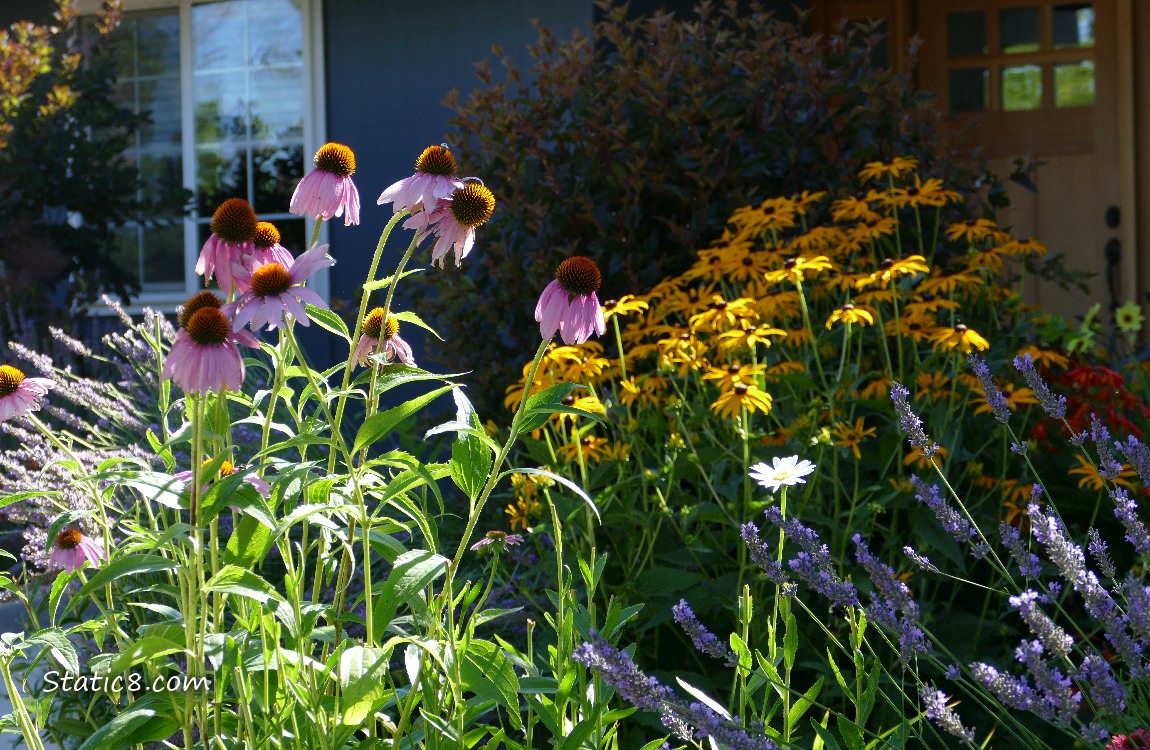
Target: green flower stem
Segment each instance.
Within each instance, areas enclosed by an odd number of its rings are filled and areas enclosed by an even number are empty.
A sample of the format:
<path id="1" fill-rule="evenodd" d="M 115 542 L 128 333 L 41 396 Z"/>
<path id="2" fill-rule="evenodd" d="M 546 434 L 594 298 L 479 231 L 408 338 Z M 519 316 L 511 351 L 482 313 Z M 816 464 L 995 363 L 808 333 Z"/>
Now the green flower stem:
<path id="1" fill-rule="evenodd" d="M 548 338 L 542 341 L 534 357 L 527 379 L 528 387 L 513 418 L 508 439 L 499 451 L 488 477 L 487 481 L 472 507 L 467 524 L 447 575 L 449 580 L 454 577 L 484 507 L 494 489 L 502 466 L 513 444 L 519 436 L 529 397 L 530 384 L 533 383 L 538 369 L 552 339 Z M 445 602 L 449 607 L 451 602 Z"/>
<path id="2" fill-rule="evenodd" d="M 314 223 L 311 239 L 309 245 L 309 249 L 317 245 L 320 232 L 324 220 L 322 217 L 316 219 Z"/>
<path id="3" fill-rule="evenodd" d="M 811 338 L 810 342 L 813 358 L 817 368 L 824 387 L 829 389 L 816 342 L 817 337 L 812 325 L 808 307 L 803 287 L 801 282 L 796 282 L 795 286 L 798 292 L 802 317 L 805 326 Z"/>
<path id="4" fill-rule="evenodd" d="M 390 312 L 395 290 L 402 272 L 412 256 L 421 238 L 420 232 L 416 232 L 408 248 L 402 257 L 392 278 L 392 282 L 389 286 L 383 307 L 384 312 L 383 319 L 384 327 Z M 379 370 L 378 366 L 372 366 L 370 379 L 369 394 L 366 406 L 367 417 L 373 415 L 377 409 L 376 396 L 376 390 Z M 384 339 L 381 335 L 379 345 L 382 347 Z"/>
<path id="5" fill-rule="evenodd" d="M 30 715 L 27 710 L 12 678 L 10 668 L 10 660 L 4 653 L 0 653 L 0 673 L 12 707 L 16 717 L 16 721 L 22 736 L 29 750 L 46 750 Z"/>
<path id="6" fill-rule="evenodd" d="M 341 423 L 346 405 L 347 391 L 351 378 L 351 374 L 354 367 L 351 356 L 355 349 L 362 330 L 362 325 L 365 318 L 371 291 L 368 287 L 374 281 L 386 242 L 391 232 L 400 219 L 406 215 L 407 211 L 401 211 L 394 214 L 385 227 L 378 241 L 369 270 L 351 339 L 348 362 L 345 368 L 336 409 L 336 420 L 332 425 L 333 433 Z M 335 466 L 335 455 L 333 451 L 329 456 L 328 473 L 334 472 Z"/>
<path id="7" fill-rule="evenodd" d="M 265 452 L 270 441 L 270 431 L 278 399 L 278 395 L 284 384 L 286 365 L 283 353 L 285 349 L 285 337 L 281 330 L 279 344 L 276 348 L 276 361 L 269 401 L 262 432 L 260 448 L 260 455 Z"/>
<path id="8" fill-rule="evenodd" d="M 76 469 L 84 483 L 90 490 L 101 520 L 104 547 L 107 554 L 111 554 L 111 527 L 98 484 L 88 471 L 83 463 L 70 448 L 58 438 L 56 434 L 32 412 L 26 416 L 41 432 L 50 442 L 76 464 Z M 48 540 L 50 545 L 55 540 Z M 111 600 L 107 605 L 112 606 Z"/>
<path id="9" fill-rule="evenodd" d="M 612 315 L 612 321 L 619 358 L 620 366 L 621 380 L 627 380 L 627 375 L 625 359 L 625 351 L 623 345 L 619 323 L 619 315 L 617 313 Z"/>

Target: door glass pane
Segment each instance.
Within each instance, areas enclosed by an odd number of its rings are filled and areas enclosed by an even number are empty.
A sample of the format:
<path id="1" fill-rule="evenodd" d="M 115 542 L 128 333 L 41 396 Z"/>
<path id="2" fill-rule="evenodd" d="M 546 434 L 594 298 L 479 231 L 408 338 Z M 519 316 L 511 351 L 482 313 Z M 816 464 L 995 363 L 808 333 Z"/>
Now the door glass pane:
<path id="1" fill-rule="evenodd" d="M 1094 103 L 1095 91 L 1094 64 L 1092 60 L 1084 60 L 1079 62 L 1059 64 L 1054 65 L 1054 98 L 1056 107 L 1067 107 L 1088 106 Z"/>
<path id="2" fill-rule="evenodd" d="M 947 52 L 949 57 L 957 57 L 983 55 L 987 54 L 985 13 L 979 11 L 950 12 L 947 17 Z"/>
<path id="3" fill-rule="evenodd" d="M 988 110 L 989 98 L 988 84 L 989 70 L 985 68 L 971 68 L 949 70 L 949 100 L 951 112 L 979 112 Z"/>
<path id="4" fill-rule="evenodd" d="M 1006 111 L 1034 110 L 1041 108 L 1042 100 L 1042 74 L 1041 67 L 1037 65 L 1022 65 L 1003 68 L 1002 75 L 1002 108 Z"/>
<path id="5" fill-rule="evenodd" d="M 1091 3 L 1074 3 L 1054 6 L 1053 11 L 1053 41 L 1055 49 L 1070 48 L 1086 48 L 1094 46 L 1094 10 Z"/>
<path id="6" fill-rule="evenodd" d="M 1039 9 L 1035 8 L 1014 8 L 999 10 L 999 21 L 1000 47 L 1003 53 L 1012 54 L 1035 52 L 1039 50 Z"/>

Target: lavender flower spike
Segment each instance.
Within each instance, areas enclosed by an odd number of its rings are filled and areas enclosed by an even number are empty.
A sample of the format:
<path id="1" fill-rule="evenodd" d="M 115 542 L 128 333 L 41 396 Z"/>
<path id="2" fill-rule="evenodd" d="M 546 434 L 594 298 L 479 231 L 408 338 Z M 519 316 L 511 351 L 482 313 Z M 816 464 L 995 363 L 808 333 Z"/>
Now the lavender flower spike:
<path id="1" fill-rule="evenodd" d="M 1036 371 L 1033 360 L 1030 354 L 1016 356 L 1013 362 L 1014 366 L 1023 376 L 1027 384 L 1034 392 L 1046 414 L 1052 418 L 1060 420 L 1065 418 L 1067 410 L 1067 399 L 1063 396 L 1057 396 L 1052 393 L 1046 383 Z"/>
<path id="2" fill-rule="evenodd" d="M 913 412 L 909 403 L 910 392 L 905 386 L 895 381 L 892 386 L 890 394 L 895 410 L 899 417 L 901 430 L 908 435 L 908 442 L 921 450 L 923 457 L 932 458 L 940 446 L 928 437 L 923 429 L 923 422 Z"/>
<path id="3" fill-rule="evenodd" d="M 737 666 L 738 658 L 721 640 L 702 625 L 685 599 L 681 599 L 679 603 L 672 608 L 675 621 L 679 624 L 691 639 L 693 644 L 698 651 L 719 660 L 723 660 L 730 666 Z"/>
<path id="4" fill-rule="evenodd" d="M 995 419 L 1004 424 L 1009 423 L 1010 413 L 1008 401 L 997 386 L 985 361 L 980 357 L 973 353 L 967 356 L 968 362 L 981 385 L 988 404 Z"/>
<path id="5" fill-rule="evenodd" d="M 1117 487 L 1110 492 L 1115 504 L 1114 514 L 1122 523 L 1126 531 L 1125 539 L 1133 545 L 1137 553 L 1142 554 L 1150 553 L 1150 533 L 1145 525 L 1139 517 L 1137 503 L 1123 487 Z"/>
<path id="6" fill-rule="evenodd" d="M 947 696 L 941 691 L 936 689 L 930 684 L 925 684 L 920 687 L 920 695 L 927 718 L 932 720 L 943 730 L 969 744 L 974 744 L 974 731 L 963 726 L 956 712 L 946 704 Z"/>

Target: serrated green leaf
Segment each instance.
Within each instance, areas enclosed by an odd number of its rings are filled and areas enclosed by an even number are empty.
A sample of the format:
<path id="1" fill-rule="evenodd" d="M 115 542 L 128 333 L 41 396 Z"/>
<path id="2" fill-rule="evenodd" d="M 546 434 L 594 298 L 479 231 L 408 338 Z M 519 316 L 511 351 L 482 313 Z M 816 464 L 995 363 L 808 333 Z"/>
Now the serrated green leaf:
<path id="1" fill-rule="evenodd" d="M 414 414 L 434 399 L 446 392 L 452 390 L 455 386 L 449 385 L 410 400 L 401 405 L 373 415 L 366 420 L 358 432 L 354 442 L 353 453 L 357 453 L 387 435 L 401 422 Z"/>
<path id="2" fill-rule="evenodd" d="M 390 649 L 368 648 L 354 646 L 347 649 L 340 655 L 339 666 L 339 678 L 342 689 L 342 711 L 341 721 L 346 726 L 360 726 L 367 718 L 385 699 L 388 691 L 385 677 L 389 666 Z"/>
<path id="3" fill-rule="evenodd" d="M 483 699 L 496 701 L 507 709 L 507 715 L 515 728 L 521 730 L 523 727 L 518 708 L 519 682 L 511 663 L 496 645 L 490 642 L 481 640 L 472 640 L 468 644 L 460 666 L 463 687 Z"/>
<path id="4" fill-rule="evenodd" d="M 416 595 L 444 573 L 449 561 L 443 557 L 425 550 L 412 550 L 398 557 L 387 579 L 379 586 L 374 604 L 373 619 L 374 636 L 376 641 L 380 641 L 399 607 L 411 597 Z"/>
<path id="5" fill-rule="evenodd" d="M 282 601 L 282 596 L 265 580 L 257 574 L 249 570 L 243 569 L 235 565 L 225 565 L 206 583 L 205 590 L 224 593 L 245 597 L 261 604 L 265 604 L 270 601 Z"/>
<path id="6" fill-rule="evenodd" d="M 351 345 L 351 336 L 344 321 L 335 313 L 328 309 L 317 307 L 311 304 L 306 304 L 307 314 L 308 318 L 324 329 L 330 332 L 340 336 Z"/>

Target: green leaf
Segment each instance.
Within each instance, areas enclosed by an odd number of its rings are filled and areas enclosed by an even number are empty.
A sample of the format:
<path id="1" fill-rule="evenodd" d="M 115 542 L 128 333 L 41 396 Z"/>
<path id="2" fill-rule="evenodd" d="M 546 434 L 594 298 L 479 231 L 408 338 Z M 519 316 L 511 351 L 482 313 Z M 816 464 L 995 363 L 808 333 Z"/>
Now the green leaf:
<path id="1" fill-rule="evenodd" d="M 839 730 L 844 742 L 849 750 L 865 750 L 865 744 L 863 732 L 856 724 L 841 714 L 836 716 L 836 722 Z"/>
<path id="2" fill-rule="evenodd" d="M 452 445 L 452 453 L 449 465 L 453 481 L 471 500 L 475 500 L 486 482 L 494 460 L 490 449 L 480 440 L 474 436 L 460 432 Z"/>
<path id="3" fill-rule="evenodd" d="M 283 601 L 282 596 L 265 580 L 257 574 L 253 572 L 234 565 L 225 565 L 206 583 L 205 590 L 238 595 L 265 604 L 270 601 Z"/>
<path id="4" fill-rule="evenodd" d="M 829 714 L 824 720 L 823 724 L 818 723 L 812 717 L 811 725 L 828 750 L 841 750 L 840 746 L 833 734 L 825 725 Z"/>
<path id="5" fill-rule="evenodd" d="M 97 570 L 88 581 L 76 593 L 70 600 L 65 613 L 78 603 L 82 601 L 94 590 L 122 577 L 145 573 L 163 572 L 173 570 L 177 567 L 175 563 L 167 558 L 157 555 L 146 554 L 128 556 L 116 560 L 110 564 Z"/>
<path id="6" fill-rule="evenodd" d="M 575 383 L 560 383 L 549 387 L 528 397 L 523 412 L 523 421 L 519 426 L 520 433 L 529 432 L 541 426 L 557 411 L 564 407 L 561 400 L 574 390 L 585 387 Z"/>
<path id="7" fill-rule="evenodd" d="M 398 557 L 386 581 L 379 585 L 373 613 L 373 634 L 376 641 L 380 641 L 400 605 L 423 590 L 433 581 L 444 573 L 449 561 L 443 557 L 425 550 L 412 550 Z"/>
<path id="8" fill-rule="evenodd" d="M 45 647 L 54 660 L 70 674 L 78 674 L 80 667 L 78 657 L 74 647 L 63 631 L 57 628 L 46 628 L 25 639 L 30 643 L 36 643 Z"/>
<path id="9" fill-rule="evenodd" d="M 77 750 L 117 750 L 149 742 L 156 742 L 166 739 L 179 729 L 179 724 L 168 717 L 159 714 L 151 706 L 163 706 L 159 699 L 142 699 L 99 729 L 80 746 Z"/>
<path id="10" fill-rule="evenodd" d="M 393 313 L 393 316 L 398 320 L 411 323 L 428 331 L 442 342 L 445 341 L 434 329 L 427 324 L 417 315 L 414 312 L 408 311 Z"/>
<path id="11" fill-rule="evenodd" d="M 796 619 L 793 613 L 788 610 L 785 622 L 784 643 L 784 662 L 787 670 L 789 671 L 793 668 L 798 648 L 798 629 Z"/>
<path id="12" fill-rule="evenodd" d="M 245 514 L 240 520 L 228 541 L 224 556 L 224 562 L 245 569 L 251 569 L 261 563 L 271 549 L 274 539 L 272 530 L 251 515 Z"/>
<path id="13" fill-rule="evenodd" d="M 339 667 L 339 677 L 343 696 L 341 721 L 346 726 L 360 726 L 386 698 L 388 691 L 386 680 L 391 649 L 368 648 L 353 646 L 344 651 L 340 656 Z"/>
<path id="14" fill-rule="evenodd" d="M 328 309 L 317 307 L 311 304 L 306 305 L 308 318 L 324 329 L 341 337 L 351 344 L 351 336 L 344 321 L 335 313 Z"/>
<path id="15" fill-rule="evenodd" d="M 126 671 L 140 662 L 176 653 L 183 653 L 184 645 L 159 636 L 149 636 L 132 643 L 117 656 L 109 668 L 109 674 L 116 675 Z"/>
<path id="16" fill-rule="evenodd" d="M 809 709 L 820 693 L 824 680 L 824 676 L 820 676 L 812 687 L 805 692 L 794 704 L 789 711 L 787 718 L 787 724 L 788 728 L 792 729 L 797 726 L 802 717 Z"/>
<path id="17" fill-rule="evenodd" d="M 828 663 L 831 667 L 837 682 L 846 697 L 853 705 L 854 701 L 851 690 L 836 663 L 829 647 L 827 648 Z"/>
<path id="18" fill-rule="evenodd" d="M 731 633 L 729 639 L 730 646 L 733 652 L 738 658 L 738 666 L 741 671 L 750 672 L 752 665 L 752 659 L 750 651 L 739 635 L 735 633 Z"/>
<path id="19" fill-rule="evenodd" d="M 482 640 L 473 640 L 468 644 L 460 667 L 463 687 L 481 698 L 498 702 L 507 709 L 507 715 L 515 728 L 521 730 L 523 727 L 518 708 L 519 682 L 513 666 L 496 644 Z"/>
<path id="20" fill-rule="evenodd" d="M 63 493 L 55 491 L 37 491 L 26 491 L 0 496 L 0 509 L 21 501 L 32 498 L 49 497 L 59 497 Z"/>
<path id="21" fill-rule="evenodd" d="M 374 415 L 367 419 L 361 427 L 356 436 L 352 453 L 357 453 L 388 434 L 402 421 L 445 392 L 452 390 L 456 386 L 448 385 L 429 393 L 408 401 L 401 405 Z"/>
<path id="22" fill-rule="evenodd" d="M 602 522 L 600 514 L 596 505 L 589 495 L 588 495 L 577 485 L 570 480 L 547 470 L 534 468 L 517 468 L 515 469 L 510 469 L 501 474 L 500 478 L 509 474 L 520 473 L 539 475 L 547 477 L 571 490 L 587 504 L 595 514 L 597 520 Z"/>

